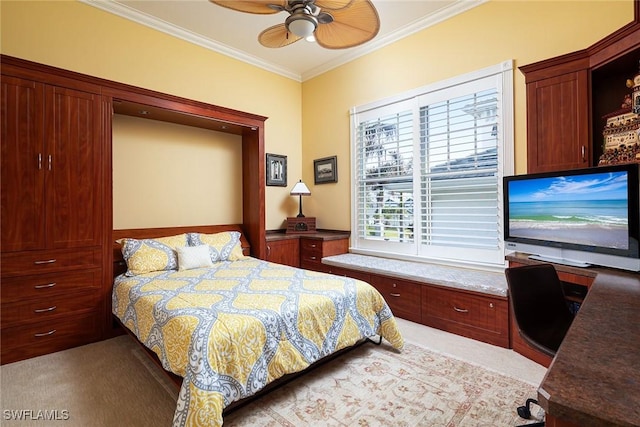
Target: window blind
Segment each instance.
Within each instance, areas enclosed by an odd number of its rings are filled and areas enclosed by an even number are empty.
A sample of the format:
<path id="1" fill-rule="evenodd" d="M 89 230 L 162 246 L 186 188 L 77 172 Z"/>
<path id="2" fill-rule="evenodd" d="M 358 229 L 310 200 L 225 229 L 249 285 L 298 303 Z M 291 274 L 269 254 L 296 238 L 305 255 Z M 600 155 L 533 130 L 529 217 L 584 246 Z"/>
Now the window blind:
<path id="1" fill-rule="evenodd" d="M 512 154 L 512 70 L 510 62 L 435 84 L 352 110 L 352 176 L 354 192 L 352 198 L 352 246 L 355 251 L 382 253 L 386 256 L 420 258 L 478 264 L 504 264 L 502 233 L 502 174 L 513 169 Z"/>

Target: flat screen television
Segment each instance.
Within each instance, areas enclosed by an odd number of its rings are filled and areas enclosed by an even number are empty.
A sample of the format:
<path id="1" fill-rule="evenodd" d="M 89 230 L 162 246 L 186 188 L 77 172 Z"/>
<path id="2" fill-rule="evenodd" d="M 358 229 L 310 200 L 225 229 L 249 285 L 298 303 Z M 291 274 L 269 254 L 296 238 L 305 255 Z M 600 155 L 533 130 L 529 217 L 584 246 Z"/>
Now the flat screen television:
<path id="1" fill-rule="evenodd" d="M 593 265 L 604 266 L 640 272 L 639 234 L 640 223 L 639 164 L 625 164 L 504 177 L 504 237 L 506 250 L 531 254 L 531 258 L 545 261 L 582 267 Z"/>

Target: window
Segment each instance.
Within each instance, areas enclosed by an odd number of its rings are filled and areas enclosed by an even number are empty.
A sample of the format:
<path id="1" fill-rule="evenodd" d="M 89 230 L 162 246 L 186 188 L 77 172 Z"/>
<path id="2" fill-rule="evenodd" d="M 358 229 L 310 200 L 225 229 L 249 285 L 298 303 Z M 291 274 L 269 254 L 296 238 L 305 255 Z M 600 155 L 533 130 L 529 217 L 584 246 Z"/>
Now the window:
<path id="1" fill-rule="evenodd" d="M 352 208 L 353 252 L 381 254 L 403 258 L 419 258 L 454 263 L 505 265 L 502 239 L 501 196 L 502 175 L 513 171 L 512 159 L 513 144 L 512 127 L 512 65 L 509 61 L 493 67 L 426 87 L 366 106 L 354 108 L 352 112 L 352 165 L 354 189 Z"/>

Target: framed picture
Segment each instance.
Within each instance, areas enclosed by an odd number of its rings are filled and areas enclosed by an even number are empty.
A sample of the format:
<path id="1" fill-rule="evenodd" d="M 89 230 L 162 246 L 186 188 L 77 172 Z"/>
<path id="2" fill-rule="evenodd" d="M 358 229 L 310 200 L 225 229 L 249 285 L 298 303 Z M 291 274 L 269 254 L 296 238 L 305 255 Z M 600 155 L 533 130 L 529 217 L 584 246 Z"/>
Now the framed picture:
<path id="1" fill-rule="evenodd" d="M 328 157 L 314 160 L 314 184 L 334 183 L 338 181 L 337 174 L 337 156 Z"/>
<path id="2" fill-rule="evenodd" d="M 287 156 L 267 153 L 266 156 L 266 186 L 287 186 Z"/>

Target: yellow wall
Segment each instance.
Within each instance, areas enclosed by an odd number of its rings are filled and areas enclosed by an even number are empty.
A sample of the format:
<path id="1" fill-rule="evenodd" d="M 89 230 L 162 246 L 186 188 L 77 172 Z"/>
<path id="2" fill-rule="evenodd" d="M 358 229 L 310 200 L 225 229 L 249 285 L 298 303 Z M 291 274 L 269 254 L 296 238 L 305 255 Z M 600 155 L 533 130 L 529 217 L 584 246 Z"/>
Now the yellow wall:
<path id="1" fill-rule="evenodd" d="M 288 187 L 266 187 L 266 224 L 268 229 L 283 227 L 284 217 L 297 213 L 297 200 L 287 194 L 294 182 L 301 177 L 310 187 L 312 195 L 304 200 L 304 214 L 317 217 L 319 228 L 350 229 L 349 108 L 510 59 L 518 66 L 588 47 L 633 19 L 633 0 L 569 1 L 494 0 L 301 84 L 297 82 L 210 51 L 79 2 L 65 1 L 1 1 L 0 5 L 0 51 L 5 54 L 129 84 L 269 117 L 265 130 L 266 152 L 288 156 Z M 526 163 L 526 129 L 524 83 L 521 73 L 515 70 L 515 104 L 516 170 L 523 173 Z M 313 186 L 313 159 L 338 155 L 338 183 Z M 114 185 L 114 198 L 121 207 L 136 196 L 117 181 Z M 169 221 L 189 225 L 203 222 L 201 218 L 182 213 L 170 219 L 159 218 L 157 222 Z M 220 175 L 236 176 L 234 162 L 220 165 Z M 126 164 L 115 157 L 114 176 L 124 176 Z M 229 216 L 234 217 L 240 197 L 231 195 Z M 203 217 L 216 222 L 219 212 L 207 207 Z M 137 215 L 126 220 L 136 224 L 146 223 L 147 217 Z M 118 214 L 115 228 L 128 228 L 123 215 Z M 164 146 L 148 140 L 140 142 L 162 152 Z"/>
<path id="2" fill-rule="evenodd" d="M 301 83 L 230 58 L 76 1 L 11 1 L 1 0 L 0 5 L 0 51 L 4 54 L 103 78 L 269 117 L 265 125 L 265 151 L 287 156 L 290 188 L 299 177 L 301 168 Z M 174 213 L 171 218 L 139 216 L 134 212 L 125 221 L 119 213 L 113 228 L 127 228 L 130 223 L 154 226 L 163 221 L 192 225 L 216 223 L 219 213 L 215 208 L 202 206 L 208 211 Z M 289 195 L 289 187 L 266 187 L 266 228 L 280 228 L 285 218 L 297 212 L 297 201 Z M 114 197 L 116 212 L 126 208 L 118 203 L 123 200 L 133 200 L 138 196 L 118 180 L 114 185 Z M 220 164 L 219 176 L 237 176 L 236 162 Z M 121 169 L 127 166 L 119 157 L 114 159 L 114 177 L 127 173 Z M 241 195 L 237 191 L 231 194 L 230 206 L 241 206 Z M 145 143 L 160 152 L 166 148 L 150 139 Z M 154 171 L 141 166 L 140 176 L 152 175 Z M 154 193 L 148 196 L 152 199 L 164 198 L 164 194 Z"/>
<path id="3" fill-rule="evenodd" d="M 236 196 L 242 188 L 242 177 L 241 136 L 127 116 L 115 115 L 113 119 L 113 163 L 118 166 L 113 170 L 113 187 L 118 190 L 113 193 L 113 220 L 117 229 L 177 226 L 204 224 L 226 224 L 242 222 L 242 201 Z"/>
<path id="4" fill-rule="evenodd" d="M 350 230 L 350 190 L 349 111 L 351 107 L 364 104 L 445 79 L 513 59 L 516 67 L 585 48 L 633 20 L 633 1 L 521 1 L 490 1 L 448 20 L 303 83 L 303 180 L 313 185 L 313 159 L 334 155 L 338 157 L 338 183 L 310 187 L 312 195 L 305 199 L 305 215 L 317 217 L 318 227 Z M 514 72 L 515 96 L 515 166 L 518 173 L 526 172 L 526 138 L 525 89 L 523 76 L 517 68 Z"/>

